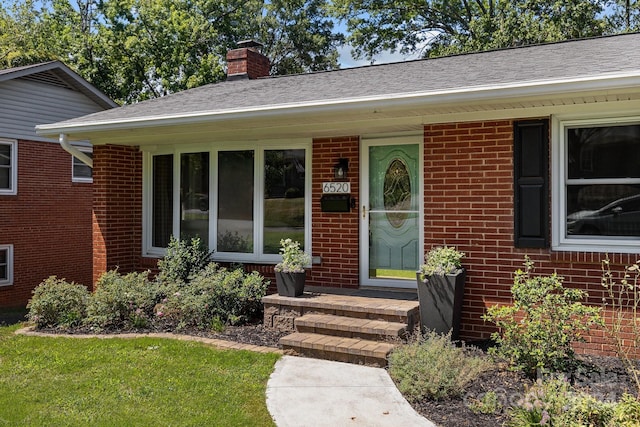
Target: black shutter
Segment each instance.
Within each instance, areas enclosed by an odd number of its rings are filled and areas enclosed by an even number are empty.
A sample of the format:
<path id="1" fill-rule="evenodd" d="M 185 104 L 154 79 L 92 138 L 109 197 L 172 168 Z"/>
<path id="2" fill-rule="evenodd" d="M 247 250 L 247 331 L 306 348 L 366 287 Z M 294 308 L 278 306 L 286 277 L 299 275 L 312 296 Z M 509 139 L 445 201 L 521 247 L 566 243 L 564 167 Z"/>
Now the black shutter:
<path id="1" fill-rule="evenodd" d="M 549 246 L 548 240 L 549 232 L 549 161 L 548 157 L 549 141 L 549 129 L 548 120 L 514 122 L 514 222 L 515 247 L 522 248 L 545 248 Z"/>

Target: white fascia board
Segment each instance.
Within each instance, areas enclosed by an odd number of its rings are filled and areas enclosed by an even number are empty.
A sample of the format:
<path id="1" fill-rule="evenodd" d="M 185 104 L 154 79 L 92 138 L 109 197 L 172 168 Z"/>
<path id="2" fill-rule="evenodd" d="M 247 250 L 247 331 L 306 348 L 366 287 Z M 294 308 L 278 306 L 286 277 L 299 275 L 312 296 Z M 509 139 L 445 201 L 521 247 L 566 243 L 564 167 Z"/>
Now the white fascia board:
<path id="1" fill-rule="evenodd" d="M 344 99 L 339 99 L 250 107 L 217 111 L 207 111 L 124 119 L 107 120 L 83 123 L 47 124 L 36 126 L 36 132 L 41 135 L 50 135 L 60 133 L 118 130 L 122 129 L 222 121 L 237 119 L 267 118 L 272 116 L 281 115 L 285 112 L 299 114 L 329 112 L 344 112 L 361 110 L 403 108 L 427 104 L 453 104 L 508 100 L 531 97 L 561 97 L 567 94 L 590 93 L 640 87 L 640 76 L 637 71 L 625 73 L 609 73 L 595 76 L 567 79 L 520 82 L 502 85 L 492 85 L 410 93 L 390 94 Z"/>

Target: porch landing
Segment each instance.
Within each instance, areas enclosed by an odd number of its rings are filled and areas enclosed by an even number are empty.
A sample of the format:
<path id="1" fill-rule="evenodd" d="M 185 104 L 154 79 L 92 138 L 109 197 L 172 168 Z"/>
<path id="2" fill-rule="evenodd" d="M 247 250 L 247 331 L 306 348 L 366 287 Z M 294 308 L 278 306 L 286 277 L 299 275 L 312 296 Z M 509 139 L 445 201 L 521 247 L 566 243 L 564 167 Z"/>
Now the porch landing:
<path id="1" fill-rule="evenodd" d="M 306 287 L 306 291 L 300 298 L 285 297 L 275 294 L 264 297 L 264 325 L 268 328 L 293 332 L 281 338 L 280 343 L 285 351 L 295 354 L 323 359 L 384 367 L 387 363 L 387 357 L 391 350 L 419 325 L 419 307 L 416 293 L 410 291 L 402 292 L 373 289 L 345 290 Z"/>

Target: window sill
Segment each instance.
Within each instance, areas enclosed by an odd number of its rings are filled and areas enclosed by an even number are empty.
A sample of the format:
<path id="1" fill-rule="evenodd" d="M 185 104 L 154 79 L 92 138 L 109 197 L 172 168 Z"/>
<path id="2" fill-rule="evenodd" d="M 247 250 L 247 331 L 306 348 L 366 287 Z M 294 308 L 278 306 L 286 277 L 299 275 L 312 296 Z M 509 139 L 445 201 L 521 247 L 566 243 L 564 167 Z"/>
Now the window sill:
<path id="1" fill-rule="evenodd" d="M 630 238 L 613 242 L 599 239 L 586 238 L 584 239 L 571 239 L 571 241 L 565 241 L 551 246 L 554 251 L 573 252 L 610 253 L 638 253 L 638 248 L 640 245 L 640 239 L 636 238 Z"/>

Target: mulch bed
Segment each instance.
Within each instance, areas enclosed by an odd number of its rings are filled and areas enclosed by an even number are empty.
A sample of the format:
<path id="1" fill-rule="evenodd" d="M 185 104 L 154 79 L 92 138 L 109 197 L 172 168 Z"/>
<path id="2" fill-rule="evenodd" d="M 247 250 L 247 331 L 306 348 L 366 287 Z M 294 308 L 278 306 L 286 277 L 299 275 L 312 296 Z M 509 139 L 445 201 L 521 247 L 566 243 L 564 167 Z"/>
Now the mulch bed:
<path id="1" fill-rule="evenodd" d="M 523 397 L 526 388 L 532 384 L 531 380 L 519 373 L 508 370 L 506 366 L 498 364 L 495 370 L 489 371 L 468 386 L 465 394 L 462 398 L 439 401 L 425 400 L 412 403 L 413 408 L 426 418 L 443 427 L 472 427 L 499 426 L 507 420 L 506 409 L 515 404 Z M 616 401 L 625 393 L 634 394 L 634 384 L 618 358 L 595 356 L 579 356 L 580 364 L 576 371 L 568 377 L 576 386 L 601 400 Z M 289 333 L 269 330 L 259 323 L 240 326 L 228 326 L 223 332 L 192 330 L 180 331 L 180 333 L 232 341 L 249 344 L 278 348 L 278 339 Z M 477 414 L 471 411 L 470 404 L 489 391 L 495 392 L 504 409 L 499 414 Z M 94 333 L 94 331 L 81 328 L 72 330 L 46 329 L 39 331 L 53 333 Z M 168 332 L 155 330 L 144 330 L 140 331 L 104 331 L 101 333 L 146 332 Z"/>
<path id="2" fill-rule="evenodd" d="M 470 384 L 462 398 L 442 401 L 436 401 L 426 400 L 412 403 L 415 410 L 441 427 L 479 427 L 503 425 L 507 418 L 506 410 L 509 406 L 514 405 L 523 397 L 526 388 L 534 383 L 522 374 L 508 370 L 506 366 L 498 365 L 497 369 L 485 373 L 478 379 Z M 565 376 L 578 388 L 601 400 L 608 401 L 618 401 L 625 392 L 634 395 L 635 386 L 620 360 L 614 357 L 592 356 L 579 356 L 580 365 L 573 374 Z M 499 414 L 476 414 L 472 412 L 469 406 L 474 400 L 479 399 L 489 391 L 495 391 L 504 409 Z"/>

